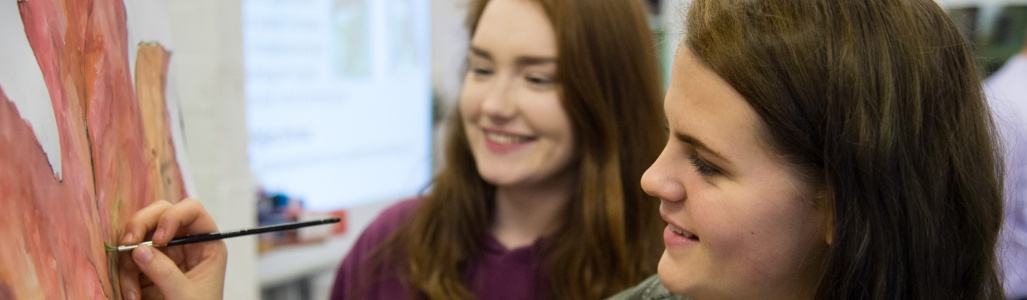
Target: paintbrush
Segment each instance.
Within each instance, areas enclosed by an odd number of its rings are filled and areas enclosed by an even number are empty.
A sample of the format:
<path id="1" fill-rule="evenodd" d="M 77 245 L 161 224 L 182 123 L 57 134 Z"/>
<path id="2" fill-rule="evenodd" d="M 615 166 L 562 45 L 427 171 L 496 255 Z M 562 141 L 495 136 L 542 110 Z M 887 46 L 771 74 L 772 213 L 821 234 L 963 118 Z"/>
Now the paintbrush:
<path id="1" fill-rule="evenodd" d="M 219 232 L 179 237 L 173 239 L 165 245 L 154 245 L 153 241 L 148 241 L 134 245 L 127 245 L 114 247 L 110 246 L 105 243 L 105 250 L 109 252 L 118 252 L 131 250 L 143 245 L 158 247 L 165 247 L 195 243 L 248 235 L 296 229 L 303 227 L 335 223 L 339 222 L 340 218 L 330 218 L 310 221 L 289 223 L 254 228 L 228 232 Z"/>

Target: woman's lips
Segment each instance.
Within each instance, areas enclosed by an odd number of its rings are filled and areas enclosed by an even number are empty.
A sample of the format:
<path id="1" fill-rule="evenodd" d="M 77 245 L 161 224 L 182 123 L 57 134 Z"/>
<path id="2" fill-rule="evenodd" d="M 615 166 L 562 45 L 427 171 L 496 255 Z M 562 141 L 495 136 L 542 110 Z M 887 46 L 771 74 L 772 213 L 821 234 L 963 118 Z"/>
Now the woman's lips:
<path id="1" fill-rule="evenodd" d="M 677 247 L 689 247 L 698 244 L 700 241 L 699 237 L 693 233 L 682 229 L 672 224 L 668 224 L 664 233 L 664 239 L 665 243 L 668 248 Z"/>
<path id="2" fill-rule="evenodd" d="M 528 136 L 514 134 L 491 130 L 483 130 L 483 134 L 486 147 L 489 151 L 497 153 L 508 153 L 522 148 L 534 141 L 535 138 Z"/>
<path id="3" fill-rule="evenodd" d="M 699 240 L 697 236 L 690 232 L 684 230 L 677 227 L 672 224 L 668 224 L 668 228 L 673 232 L 684 237 L 698 241 Z"/>

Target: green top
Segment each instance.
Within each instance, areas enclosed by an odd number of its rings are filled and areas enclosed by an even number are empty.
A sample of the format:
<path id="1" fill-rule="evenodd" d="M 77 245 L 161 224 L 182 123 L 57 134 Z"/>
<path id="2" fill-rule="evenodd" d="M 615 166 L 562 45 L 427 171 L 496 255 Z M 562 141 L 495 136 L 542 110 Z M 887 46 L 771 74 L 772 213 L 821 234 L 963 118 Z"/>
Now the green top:
<path id="1" fill-rule="evenodd" d="M 658 275 L 653 275 L 635 286 L 606 299 L 609 300 L 690 300 L 691 298 L 673 294 L 666 289 L 659 280 Z"/>

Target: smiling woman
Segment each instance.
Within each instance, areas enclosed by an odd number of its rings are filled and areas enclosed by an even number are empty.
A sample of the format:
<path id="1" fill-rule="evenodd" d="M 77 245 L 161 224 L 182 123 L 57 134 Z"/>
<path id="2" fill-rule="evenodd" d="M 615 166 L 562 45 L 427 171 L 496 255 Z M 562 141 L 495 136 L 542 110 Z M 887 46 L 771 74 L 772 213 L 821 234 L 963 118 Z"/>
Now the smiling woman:
<path id="1" fill-rule="evenodd" d="M 661 214 L 669 224 L 664 234 L 666 249 L 659 268 L 661 278 L 668 289 L 700 299 L 715 298 L 728 291 L 744 298 L 785 299 L 803 299 L 811 296 L 820 271 L 818 267 L 826 255 L 830 241 L 828 210 L 814 205 L 817 181 L 776 153 L 764 139 L 764 126 L 755 110 L 726 82 L 695 58 L 687 48 L 682 48 L 676 57 L 672 85 L 664 102 L 672 137 L 660 158 L 643 176 L 642 185 L 647 192 L 662 199 Z"/>
<path id="2" fill-rule="evenodd" d="M 661 245 L 657 201 L 646 196 L 637 183 L 643 171 L 657 157 L 663 136 L 659 103 L 660 91 L 654 41 L 640 0 L 484 0 L 471 2 L 467 23 L 471 34 L 464 84 L 456 110 L 451 114 L 446 139 L 445 161 L 424 197 L 404 202 L 384 212 L 365 232 L 339 268 L 333 298 L 402 299 L 421 297 L 433 299 L 600 299 L 632 285 L 654 273 Z"/>
<path id="3" fill-rule="evenodd" d="M 554 30 L 540 6 L 527 1 L 496 1 L 487 6 L 482 15 L 470 44 L 468 63 L 469 69 L 465 78 L 459 106 L 469 145 L 482 178 L 499 187 L 496 204 L 509 205 L 510 191 L 527 190 L 535 195 L 527 199 L 514 201 L 535 201 L 538 205 L 561 206 L 568 198 L 574 174 L 566 172 L 574 154 L 574 137 L 569 118 L 562 106 L 559 87 L 556 83 L 558 54 Z M 534 237 L 523 241 L 510 242 L 507 247 L 515 248 L 532 242 Z"/>
<path id="4" fill-rule="evenodd" d="M 994 144 L 993 128 L 969 44 L 933 0 L 831 0 L 807 1 L 693 0 L 689 11 L 686 36 L 678 51 L 665 104 L 671 138 L 663 152 L 641 180 L 646 193 L 661 198 L 661 215 L 669 224 L 663 233 L 667 248 L 659 264 L 659 280 L 668 291 L 700 299 L 1002 299 L 1002 289 L 996 278 L 994 249 L 1001 219 L 1001 171 Z M 651 279 L 617 299 L 658 299 L 661 284 Z"/>

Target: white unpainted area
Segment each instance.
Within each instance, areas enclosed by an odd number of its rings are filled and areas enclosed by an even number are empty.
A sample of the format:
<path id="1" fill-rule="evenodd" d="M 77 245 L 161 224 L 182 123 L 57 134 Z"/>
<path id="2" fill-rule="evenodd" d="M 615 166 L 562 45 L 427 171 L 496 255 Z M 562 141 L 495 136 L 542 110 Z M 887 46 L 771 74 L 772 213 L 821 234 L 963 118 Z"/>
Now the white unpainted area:
<path id="1" fill-rule="evenodd" d="M 129 69 L 131 73 L 132 87 L 135 92 L 137 45 L 144 43 L 155 43 L 160 45 L 166 50 L 172 53 L 166 79 L 165 103 L 173 145 L 187 195 L 196 195 L 197 191 L 184 143 L 183 131 L 178 92 L 174 63 L 174 48 L 171 25 L 162 2 L 155 0 L 134 0 L 125 2 Z"/>
<path id="2" fill-rule="evenodd" d="M 126 12 L 127 44 L 129 49 L 128 54 L 128 61 L 130 68 L 134 88 L 135 86 L 135 68 L 137 56 L 136 46 L 142 43 L 157 43 L 163 46 L 167 50 L 171 51 L 174 47 L 172 39 L 171 25 L 164 8 L 163 1 L 151 0 L 132 0 L 124 2 Z"/>
<path id="3" fill-rule="evenodd" d="M 22 118 L 28 122 L 47 157 L 56 178 L 61 180 L 62 163 L 60 154 L 61 150 L 56 121 L 50 96 L 46 87 L 42 72 L 36 60 L 28 41 L 16 1 L 0 1 L 0 50 L 0 87 L 5 95 L 13 102 Z"/>

